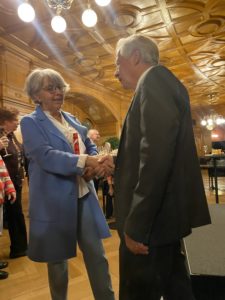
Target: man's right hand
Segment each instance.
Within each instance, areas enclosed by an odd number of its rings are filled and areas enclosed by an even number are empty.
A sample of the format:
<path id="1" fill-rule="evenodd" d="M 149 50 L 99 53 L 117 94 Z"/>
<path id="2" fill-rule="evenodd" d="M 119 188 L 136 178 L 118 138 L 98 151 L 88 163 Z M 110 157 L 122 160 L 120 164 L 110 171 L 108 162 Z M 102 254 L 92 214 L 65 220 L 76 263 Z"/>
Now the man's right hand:
<path id="1" fill-rule="evenodd" d="M 114 158 L 110 155 L 106 155 L 104 156 L 100 156 L 99 163 L 104 166 L 105 172 L 105 177 L 112 175 L 114 171 L 115 167 L 113 159 Z"/>

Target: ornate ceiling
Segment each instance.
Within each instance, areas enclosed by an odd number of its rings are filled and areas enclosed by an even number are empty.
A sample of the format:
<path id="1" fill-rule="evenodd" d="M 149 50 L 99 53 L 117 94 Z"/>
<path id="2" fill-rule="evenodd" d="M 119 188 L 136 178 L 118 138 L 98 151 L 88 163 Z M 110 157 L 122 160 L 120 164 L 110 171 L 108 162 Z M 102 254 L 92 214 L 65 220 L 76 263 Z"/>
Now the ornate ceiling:
<path id="1" fill-rule="evenodd" d="M 86 1 L 74 0 L 71 9 L 62 13 L 67 22 L 67 31 L 63 34 L 58 34 L 52 31 L 50 23 L 52 11 L 48 7 L 45 0 L 29 0 L 36 12 L 36 21 L 30 24 L 24 23 L 18 18 L 16 10 L 19 1 L 11 0 L 0 0 L 0 36 L 53 65 L 60 65 L 97 84 L 105 87 L 125 100 L 130 97 L 130 93 L 123 90 L 118 82 L 114 77 L 114 52 L 116 43 L 119 38 L 135 33 L 142 33 L 155 39 L 159 46 L 161 55 L 161 62 L 174 72 L 190 91 L 192 110 L 200 114 L 211 108 L 222 110 L 225 99 L 225 0 L 189 0 L 185 1 L 179 0 L 113 0 L 108 8 L 99 8 L 93 0 L 89 1 L 97 13 L 99 21 L 94 29 L 89 29 L 82 25 L 81 17 Z"/>

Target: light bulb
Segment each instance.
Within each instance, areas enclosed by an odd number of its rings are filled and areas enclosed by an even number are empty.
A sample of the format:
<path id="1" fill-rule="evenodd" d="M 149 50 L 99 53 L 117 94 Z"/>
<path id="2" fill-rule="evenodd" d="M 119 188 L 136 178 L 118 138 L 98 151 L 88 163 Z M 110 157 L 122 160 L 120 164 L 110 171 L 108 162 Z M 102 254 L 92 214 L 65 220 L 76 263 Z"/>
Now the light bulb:
<path id="1" fill-rule="evenodd" d="M 216 119 L 216 124 L 219 125 L 224 124 L 224 118 L 220 116 Z"/>
<path id="2" fill-rule="evenodd" d="M 212 119 L 208 119 L 207 122 L 207 123 L 209 126 L 213 125 L 213 120 Z"/>
<path id="3" fill-rule="evenodd" d="M 52 18 L 51 25 L 53 30 L 58 33 L 61 33 L 65 31 L 67 26 L 66 22 L 64 18 L 58 15 Z"/>
<path id="4" fill-rule="evenodd" d="M 97 16 L 94 10 L 93 10 L 89 8 L 90 9 L 87 9 L 83 12 L 82 17 L 82 21 L 84 25 L 88 27 L 92 27 L 96 25 L 97 21 Z"/>
<path id="5" fill-rule="evenodd" d="M 100 6 L 106 6 L 112 1 L 110 0 L 95 0 L 96 3 Z"/>
<path id="6" fill-rule="evenodd" d="M 222 120 L 219 116 L 218 119 L 217 117 L 215 121 L 217 125 L 218 125 L 222 124 Z"/>
<path id="7" fill-rule="evenodd" d="M 33 7 L 28 3 L 23 3 L 20 5 L 19 6 L 17 10 L 18 15 L 21 20 L 25 22 L 32 22 L 34 20 L 35 16 L 35 12 Z"/>
<path id="8" fill-rule="evenodd" d="M 207 123 L 206 120 L 202 120 L 201 123 L 202 126 L 206 126 Z"/>
<path id="9" fill-rule="evenodd" d="M 214 127 L 213 124 L 207 124 L 206 127 L 208 130 L 213 130 Z"/>

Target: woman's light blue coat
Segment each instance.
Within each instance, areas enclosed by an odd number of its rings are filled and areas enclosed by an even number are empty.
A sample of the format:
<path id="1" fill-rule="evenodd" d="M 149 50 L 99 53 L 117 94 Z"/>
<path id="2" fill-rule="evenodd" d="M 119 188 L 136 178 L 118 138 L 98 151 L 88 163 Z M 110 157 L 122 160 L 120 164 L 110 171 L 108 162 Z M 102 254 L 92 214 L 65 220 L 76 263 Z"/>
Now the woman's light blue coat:
<path id="1" fill-rule="evenodd" d="M 77 201 L 82 201 L 82 199 L 78 199 L 78 187 L 76 179 L 76 175 L 81 175 L 83 170 L 77 166 L 78 156 L 74 154 L 71 146 L 65 137 L 53 124 L 47 117 L 39 106 L 38 106 L 34 112 L 24 117 L 21 122 L 21 128 L 23 139 L 24 148 L 29 161 L 29 197 L 30 205 L 29 209 L 30 225 L 28 255 L 32 260 L 44 262 L 55 261 L 61 261 L 76 256 L 78 210 Z M 99 238 L 104 238 L 110 236 L 109 230 L 103 214 L 98 202 L 97 197 L 88 197 L 89 204 L 93 212 L 96 222 L 96 228 L 99 233 Z M 69 113 L 63 112 L 62 113 L 67 122 L 78 131 L 86 147 L 87 154 L 93 155 L 97 154 L 96 147 L 87 136 L 87 129 L 83 126 Z M 92 181 L 89 184 L 90 193 L 95 194 Z"/>

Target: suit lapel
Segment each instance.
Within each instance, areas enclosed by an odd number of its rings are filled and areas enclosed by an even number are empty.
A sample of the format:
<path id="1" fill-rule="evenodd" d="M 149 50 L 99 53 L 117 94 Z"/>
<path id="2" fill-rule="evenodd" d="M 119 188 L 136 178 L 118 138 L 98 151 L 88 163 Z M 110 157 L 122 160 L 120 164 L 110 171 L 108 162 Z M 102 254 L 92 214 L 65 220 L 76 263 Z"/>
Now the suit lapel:
<path id="1" fill-rule="evenodd" d="M 125 136 L 126 124 L 127 118 L 132 107 L 135 100 L 135 98 L 136 92 L 133 96 L 131 103 L 128 109 L 128 111 L 125 118 L 122 129 L 120 138 L 120 142 L 118 150 L 117 156 L 118 158 L 122 147 L 123 142 L 125 141 L 125 137 L 123 136 Z"/>
<path id="2" fill-rule="evenodd" d="M 149 72 L 151 72 L 151 70 L 155 67 L 151 67 L 147 69 L 142 75 L 139 80 L 136 88 L 130 105 L 127 113 L 125 118 L 122 130 L 120 139 L 121 141 L 120 145 L 122 145 L 124 139 L 126 124 L 127 118 L 129 114 L 129 113 L 133 106 L 135 101 L 135 97 L 138 89 L 139 87 L 140 82 L 142 81 L 144 77 L 146 77 Z M 119 154 L 121 146 L 120 148 L 119 146 L 118 153 Z"/>

